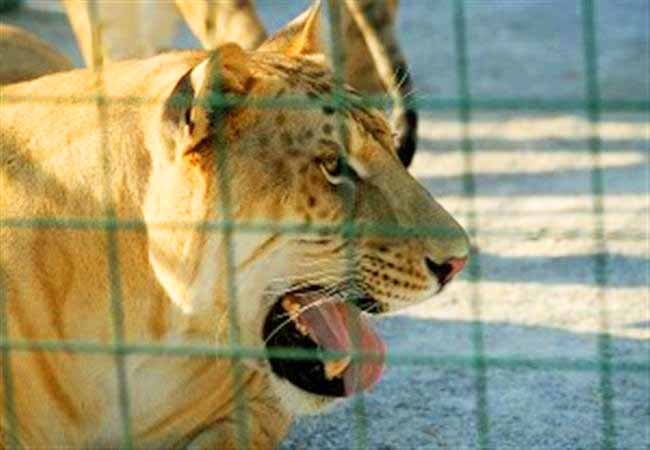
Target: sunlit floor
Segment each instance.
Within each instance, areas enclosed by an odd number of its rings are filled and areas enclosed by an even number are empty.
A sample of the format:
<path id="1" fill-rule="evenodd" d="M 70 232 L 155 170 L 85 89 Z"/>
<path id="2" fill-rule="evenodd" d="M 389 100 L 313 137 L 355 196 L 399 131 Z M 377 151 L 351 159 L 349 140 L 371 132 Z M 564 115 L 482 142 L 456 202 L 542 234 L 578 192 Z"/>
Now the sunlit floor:
<path id="1" fill-rule="evenodd" d="M 459 150 L 461 129 L 457 121 L 428 119 L 423 124 L 423 145 L 415 160 L 413 171 L 439 200 L 463 221 L 474 220 L 480 279 L 472 297 L 478 302 L 482 320 L 559 327 L 573 331 L 599 333 L 604 325 L 615 336 L 644 339 L 650 337 L 650 312 L 648 308 L 648 181 L 648 122 L 643 116 L 621 115 L 606 118 L 598 130 L 601 141 L 599 155 L 595 157 L 588 145 L 589 128 L 584 118 L 573 116 L 533 116 L 525 118 L 512 114 L 485 118 L 478 114 L 469 129 L 474 151 L 468 158 Z M 471 308 L 467 301 L 469 282 L 462 282 L 450 287 L 441 300 L 415 308 L 410 313 L 415 316 L 462 320 L 467 318 Z M 476 187 L 475 198 L 463 193 L 463 175 L 470 165 Z M 605 252 L 604 280 L 599 282 L 593 254 Z M 600 169 L 604 194 L 596 196 L 592 179 L 596 166 Z M 595 212 L 602 207 L 602 214 Z"/>

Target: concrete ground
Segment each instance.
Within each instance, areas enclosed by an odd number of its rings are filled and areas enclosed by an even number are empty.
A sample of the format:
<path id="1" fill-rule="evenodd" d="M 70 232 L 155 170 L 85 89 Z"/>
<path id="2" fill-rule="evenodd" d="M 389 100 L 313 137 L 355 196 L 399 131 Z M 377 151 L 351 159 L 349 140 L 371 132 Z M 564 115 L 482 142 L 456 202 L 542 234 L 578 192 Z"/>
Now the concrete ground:
<path id="1" fill-rule="evenodd" d="M 379 386 L 363 397 L 368 433 L 361 433 L 371 449 L 469 449 L 482 445 L 499 449 L 594 449 L 606 444 L 605 433 L 617 449 L 650 449 L 650 384 L 649 213 L 649 113 L 604 113 L 599 131 L 602 142 L 600 159 L 596 161 L 587 146 L 590 129 L 580 109 L 560 112 L 513 111 L 477 111 L 469 131 L 474 151 L 468 163 L 460 149 L 461 128 L 454 110 L 423 112 L 419 150 L 412 170 L 439 200 L 466 225 L 474 213 L 477 281 L 466 275 L 433 300 L 376 323 L 391 352 L 430 355 L 435 365 L 389 365 Z M 572 0 L 467 1 L 470 88 L 474 98 L 504 98 L 582 99 L 584 89 L 580 2 Z M 649 100 L 649 5 L 647 0 L 596 1 L 600 89 L 604 99 Z M 415 75 L 416 94 L 444 98 L 457 96 L 451 3 L 432 0 L 402 0 L 398 33 Z M 355 449 L 357 404 L 347 402 L 322 415 L 299 419 L 281 448 L 285 449 Z M 0 16 L 0 21 L 17 23 L 37 33 L 80 60 L 64 15 L 44 10 L 57 8 L 52 0 L 28 2 L 40 8 Z M 259 0 L 261 14 L 271 30 L 302 9 L 306 1 Z M 599 199 L 593 195 L 592 174 L 597 161 L 603 177 L 602 216 L 593 213 Z M 482 378 L 472 364 L 477 348 L 477 336 L 481 336 L 487 365 Z M 470 198 L 463 191 L 464 175 L 471 168 L 477 194 Z M 602 376 L 599 349 L 609 346 L 611 372 Z M 196 45 L 186 29 L 179 31 L 178 46 Z M 596 254 L 604 255 L 604 277 L 596 276 Z M 605 241 L 594 239 L 600 228 Z"/>

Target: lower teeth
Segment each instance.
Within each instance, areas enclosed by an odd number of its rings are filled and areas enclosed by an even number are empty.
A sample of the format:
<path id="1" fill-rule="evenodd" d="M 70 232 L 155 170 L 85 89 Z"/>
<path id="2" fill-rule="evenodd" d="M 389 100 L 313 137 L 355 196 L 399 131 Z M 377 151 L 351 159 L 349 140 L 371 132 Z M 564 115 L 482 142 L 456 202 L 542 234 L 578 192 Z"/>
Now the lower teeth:
<path id="1" fill-rule="evenodd" d="M 288 313 L 290 318 L 295 325 L 297 330 L 303 335 L 308 335 L 308 329 L 304 324 L 300 322 L 299 317 L 301 307 L 299 303 L 293 300 L 293 298 L 289 295 L 282 300 L 281 305 L 284 310 Z M 325 377 L 329 380 L 340 377 L 346 369 L 351 363 L 351 356 L 347 356 L 337 360 L 331 360 L 324 363 Z"/>

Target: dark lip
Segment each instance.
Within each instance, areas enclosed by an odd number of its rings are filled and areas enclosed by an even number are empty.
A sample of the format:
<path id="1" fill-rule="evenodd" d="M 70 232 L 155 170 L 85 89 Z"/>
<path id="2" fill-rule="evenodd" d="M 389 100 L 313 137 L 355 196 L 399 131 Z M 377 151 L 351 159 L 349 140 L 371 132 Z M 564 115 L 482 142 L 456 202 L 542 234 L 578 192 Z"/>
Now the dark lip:
<path id="1" fill-rule="evenodd" d="M 271 349 L 280 347 L 285 348 L 299 348 L 314 351 L 314 358 L 296 359 L 269 356 L 271 370 L 279 377 L 285 379 L 300 389 L 310 393 L 322 396 L 336 398 L 345 397 L 345 390 L 343 378 L 335 378 L 330 380 L 325 377 L 324 362 L 318 356 L 323 349 L 309 337 L 299 332 L 293 321 L 286 322 L 286 312 L 281 305 L 281 301 L 286 295 L 309 292 L 323 289 L 318 285 L 312 285 L 293 290 L 289 289 L 277 298 L 264 320 L 262 335 L 266 348 Z M 361 310 L 373 314 L 381 313 L 384 308 L 377 300 L 370 296 L 351 297 L 348 301 Z M 282 325 L 279 332 L 275 330 Z"/>
<path id="2" fill-rule="evenodd" d="M 328 380 L 325 376 L 324 362 L 318 357 L 321 347 L 309 337 L 299 332 L 292 321 L 286 322 L 286 314 L 279 299 L 273 305 L 265 320 L 263 334 L 267 350 L 278 348 L 296 348 L 313 351 L 314 357 L 300 359 L 296 359 L 268 356 L 272 372 L 277 376 L 288 381 L 298 388 L 309 393 L 327 397 L 337 398 L 345 396 L 345 387 L 341 378 Z M 282 324 L 280 331 L 275 332 L 276 328 Z"/>
<path id="3" fill-rule="evenodd" d="M 447 280 L 440 284 L 440 285 L 436 291 L 435 295 L 440 294 L 450 282 L 452 280 Z"/>
<path id="4" fill-rule="evenodd" d="M 378 301 L 374 297 L 368 296 L 362 297 L 354 297 L 348 301 L 357 307 L 362 311 L 371 314 L 380 314 L 385 312 L 385 307 Z"/>
<path id="5" fill-rule="evenodd" d="M 380 314 L 386 311 L 386 307 L 380 302 L 370 295 L 368 294 L 352 296 L 352 295 L 347 297 L 344 293 L 343 297 L 347 299 L 345 300 L 358 308 L 363 312 L 371 314 Z M 310 285 L 295 289 L 289 289 L 276 298 L 276 302 L 283 297 L 290 294 L 297 294 L 310 292 L 320 290 L 322 290 L 324 287 L 320 285 Z"/>

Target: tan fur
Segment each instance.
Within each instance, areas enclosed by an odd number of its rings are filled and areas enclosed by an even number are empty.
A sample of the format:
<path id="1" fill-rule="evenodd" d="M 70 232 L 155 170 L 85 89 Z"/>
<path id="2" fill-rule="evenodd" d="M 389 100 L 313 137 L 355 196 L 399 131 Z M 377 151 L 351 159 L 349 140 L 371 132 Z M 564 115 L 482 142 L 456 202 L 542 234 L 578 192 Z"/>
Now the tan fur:
<path id="1" fill-rule="evenodd" d="M 38 37 L 22 29 L 0 23 L 0 62 L 0 85 L 29 80 L 51 73 L 68 70 L 74 67 L 72 63 L 67 57 Z"/>
<path id="2" fill-rule="evenodd" d="M 349 279 L 346 242 L 357 256 L 354 269 L 359 284 L 391 311 L 431 297 L 440 287 L 423 262 L 426 257 L 441 263 L 451 257 L 467 257 L 469 243 L 461 228 L 399 164 L 384 115 L 377 111 L 352 107 L 337 113 L 328 107 L 308 109 L 232 107 L 220 112 L 204 102 L 209 94 L 222 93 L 250 98 L 324 96 L 332 87 L 332 74 L 299 49 L 315 49 L 317 9 L 304 16 L 301 45 L 281 32 L 271 44 L 275 51 L 249 53 L 232 44 L 211 53 L 200 51 L 173 52 L 149 59 L 107 65 L 99 91 L 110 100 L 98 105 L 91 96 L 98 88 L 96 74 L 89 70 L 77 70 L 3 88 L 0 115 L 0 243 L 0 291 L 4 296 L 9 337 L 12 341 L 67 340 L 109 344 L 115 340 L 111 300 L 121 300 L 125 342 L 132 344 L 228 346 L 232 319 L 239 323 L 241 345 L 262 349 L 262 323 L 276 296 L 295 283 L 327 283 Z M 110 354 L 15 351 L 0 366 L 10 366 L 17 425 L 16 436 L 10 436 L 4 408 L 0 414 L 1 447 L 14 438 L 22 448 L 116 448 L 122 441 L 118 373 L 122 369 L 127 381 L 131 429 L 136 448 L 235 448 L 240 424 L 231 359 L 130 353 L 122 360 Z M 272 374 L 265 359 L 244 361 L 242 369 L 248 435 L 252 448 L 273 448 L 283 437 L 293 416 L 328 405 L 331 399 L 305 393 Z M 348 194 L 355 197 L 354 221 L 371 224 L 442 228 L 448 233 L 429 237 L 389 237 L 366 235 L 345 242 L 339 234 L 281 233 L 273 229 L 226 230 L 194 226 L 205 222 L 220 223 L 226 213 L 221 170 L 227 170 L 229 210 L 237 222 L 341 224 Z M 344 151 L 361 178 L 333 186 L 323 172 Z M 230 298 L 228 269 L 231 260 L 237 297 Z M 35 96 L 66 99 L 68 103 L 26 100 Z M 237 303 L 237 317 L 230 316 L 229 300 Z M 123 225 L 108 228 L 107 214 Z M 339 117 L 348 131 L 338 134 Z M 6 394 L 0 384 L 0 405 Z"/>

